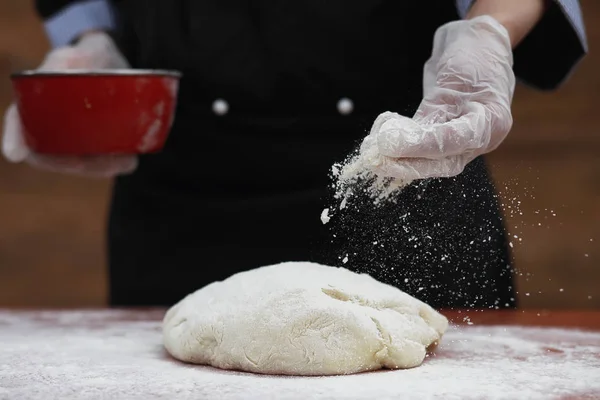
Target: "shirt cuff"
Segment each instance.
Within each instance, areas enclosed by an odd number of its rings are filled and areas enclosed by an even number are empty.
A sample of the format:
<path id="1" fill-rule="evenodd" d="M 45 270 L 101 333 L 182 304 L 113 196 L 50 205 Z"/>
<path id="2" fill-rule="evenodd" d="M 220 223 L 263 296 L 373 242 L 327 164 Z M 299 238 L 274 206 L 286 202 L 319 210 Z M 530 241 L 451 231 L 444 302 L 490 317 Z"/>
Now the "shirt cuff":
<path id="1" fill-rule="evenodd" d="M 45 29 L 53 48 L 67 46 L 80 35 L 84 32 L 90 30 L 112 30 L 115 24 L 113 11 L 107 0 L 90 0 L 86 1 L 81 1 L 67 7 L 45 21 Z"/>

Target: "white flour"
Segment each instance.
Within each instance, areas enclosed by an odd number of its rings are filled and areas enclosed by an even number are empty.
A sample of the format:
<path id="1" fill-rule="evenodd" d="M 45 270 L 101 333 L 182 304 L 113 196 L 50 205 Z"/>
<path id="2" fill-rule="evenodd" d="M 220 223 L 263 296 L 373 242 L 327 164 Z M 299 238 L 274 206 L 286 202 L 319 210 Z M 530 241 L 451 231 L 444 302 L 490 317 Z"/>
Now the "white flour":
<path id="1" fill-rule="evenodd" d="M 322 211 L 321 216 L 321 220 L 323 224 L 327 224 L 330 220 L 329 212 L 329 208 L 326 208 Z"/>
<path id="2" fill-rule="evenodd" d="M 347 201 L 353 197 L 356 193 L 363 192 L 373 199 L 375 205 L 383 201 L 389 200 L 394 193 L 412 183 L 401 179 L 380 176 L 375 173 L 375 168 L 385 162 L 385 157 L 375 153 L 376 149 L 370 148 L 365 150 L 364 147 L 360 150 L 353 154 L 343 164 L 337 164 L 332 167 L 332 176 L 336 199 L 341 200 L 340 210 L 344 208 Z"/>
<path id="3" fill-rule="evenodd" d="M 333 164 L 330 176 L 334 193 L 334 200 L 340 203 L 337 208 L 341 211 L 345 208 L 354 196 L 360 193 L 365 194 L 373 200 L 374 205 L 387 201 L 394 201 L 393 195 L 403 188 L 410 184 L 413 180 L 406 180 L 378 175 L 381 171 L 386 169 L 386 164 L 394 161 L 380 154 L 375 139 L 373 131 L 369 136 L 365 139 L 359 149 L 350 154 L 343 163 Z M 329 214 L 327 220 L 324 224 L 328 222 L 333 214 L 327 209 Z"/>
<path id="4" fill-rule="evenodd" d="M 39 313 L 20 314 L 0 312 L 0 399 L 145 399 L 303 399 L 462 399 L 560 399 L 586 395 L 588 399 L 600 399 L 600 333 L 553 329 L 473 326 L 449 329 L 436 355 L 431 357 L 419 368 L 348 376 L 306 378 L 261 376 L 187 365 L 171 360 L 165 353 L 161 344 L 160 314 L 151 315 L 144 312 L 106 311 Z M 123 322 L 133 316 L 137 317 L 137 321 Z M 157 322 L 147 322 L 145 318 L 151 318 Z"/>
<path id="5" fill-rule="evenodd" d="M 347 199 L 359 191 L 364 192 L 374 199 L 376 203 L 389 199 L 391 195 L 409 184 L 417 177 L 422 175 L 411 167 L 405 166 L 398 170 L 398 165 L 402 160 L 395 158 L 391 158 L 385 155 L 396 154 L 388 148 L 395 148 L 401 143 L 408 144 L 418 142 L 421 137 L 416 133 L 422 129 L 411 119 L 388 111 L 380 114 L 375 120 L 369 133 L 362 142 L 360 147 L 342 163 L 333 167 L 334 186 L 336 190 L 336 197 Z"/>

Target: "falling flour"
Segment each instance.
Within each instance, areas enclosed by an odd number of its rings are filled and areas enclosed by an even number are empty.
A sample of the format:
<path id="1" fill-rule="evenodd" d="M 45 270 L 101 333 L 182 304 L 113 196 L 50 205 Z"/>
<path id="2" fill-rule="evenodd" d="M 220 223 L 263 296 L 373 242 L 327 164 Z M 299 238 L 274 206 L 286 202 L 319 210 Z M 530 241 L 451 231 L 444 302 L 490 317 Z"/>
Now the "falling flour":
<path id="1" fill-rule="evenodd" d="M 403 188 L 410 184 L 412 180 L 386 176 L 383 172 L 388 164 L 397 161 L 380 154 L 375 138 L 376 133 L 372 131 L 363 141 L 360 147 L 351 153 L 343 162 L 334 164 L 331 169 L 330 177 L 334 191 L 334 200 L 339 203 L 338 210 L 344 210 L 355 195 L 365 195 L 373 200 L 374 206 L 386 201 L 393 201 L 393 195 Z M 324 224 L 330 221 L 330 214 L 327 222 L 323 221 Z"/>
<path id="2" fill-rule="evenodd" d="M 329 208 L 326 208 L 322 211 L 321 216 L 321 220 L 323 224 L 327 224 L 330 220 L 329 213 Z"/>
<path id="3" fill-rule="evenodd" d="M 333 179 L 336 199 L 339 199 L 344 204 L 351 199 L 353 195 L 362 192 L 372 198 L 375 204 L 390 199 L 394 193 L 410 184 L 411 180 L 405 180 L 383 176 L 377 174 L 378 169 L 383 163 L 388 162 L 385 156 L 379 155 L 375 146 L 371 146 L 365 147 L 364 142 L 360 150 L 355 152 L 342 163 L 334 165 L 331 175 Z"/>
<path id="4" fill-rule="evenodd" d="M 110 311 L 32 312 L 18 313 L 0 312 L 0 399 L 54 399 L 73 400 L 110 399 L 214 399 L 227 400 L 250 399 L 312 399 L 316 400 L 375 399 L 384 400 L 409 399 L 512 400 L 516 399 L 545 400 L 575 398 L 600 399 L 600 333 L 571 330 L 498 326 L 481 326 L 453 327 L 447 332 L 441 345 L 420 367 L 414 369 L 329 377 L 288 377 L 257 375 L 183 364 L 168 357 L 162 347 L 160 320 L 165 312 L 131 311 Z"/>

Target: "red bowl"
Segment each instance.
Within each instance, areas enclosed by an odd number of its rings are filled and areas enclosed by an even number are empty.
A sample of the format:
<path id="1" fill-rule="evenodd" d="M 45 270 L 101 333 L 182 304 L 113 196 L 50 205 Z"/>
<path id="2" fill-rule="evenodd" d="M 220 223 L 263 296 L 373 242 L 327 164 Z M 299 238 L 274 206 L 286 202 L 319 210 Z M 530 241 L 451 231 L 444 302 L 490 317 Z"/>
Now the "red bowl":
<path id="1" fill-rule="evenodd" d="M 132 70 L 105 70 L 85 71 L 72 70 L 68 71 L 27 71 L 11 75 L 17 106 L 22 121 L 25 143 L 35 152 L 44 154 L 67 155 L 136 154 L 158 152 L 163 148 L 174 119 L 180 73 L 174 71 Z"/>

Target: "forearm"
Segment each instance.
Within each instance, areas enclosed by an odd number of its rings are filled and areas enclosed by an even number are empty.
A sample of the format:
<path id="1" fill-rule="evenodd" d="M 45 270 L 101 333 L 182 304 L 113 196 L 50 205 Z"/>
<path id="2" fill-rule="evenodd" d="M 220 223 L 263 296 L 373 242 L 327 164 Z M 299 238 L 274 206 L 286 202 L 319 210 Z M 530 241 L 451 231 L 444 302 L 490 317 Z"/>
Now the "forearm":
<path id="1" fill-rule="evenodd" d="M 502 24 L 507 30 L 509 34 L 513 49 L 525 38 L 541 19 L 548 4 L 547 0 L 476 0 L 467 15 L 468 20 L 469 19 L 484 15 L 488 15 L 492 17 Z"/>

